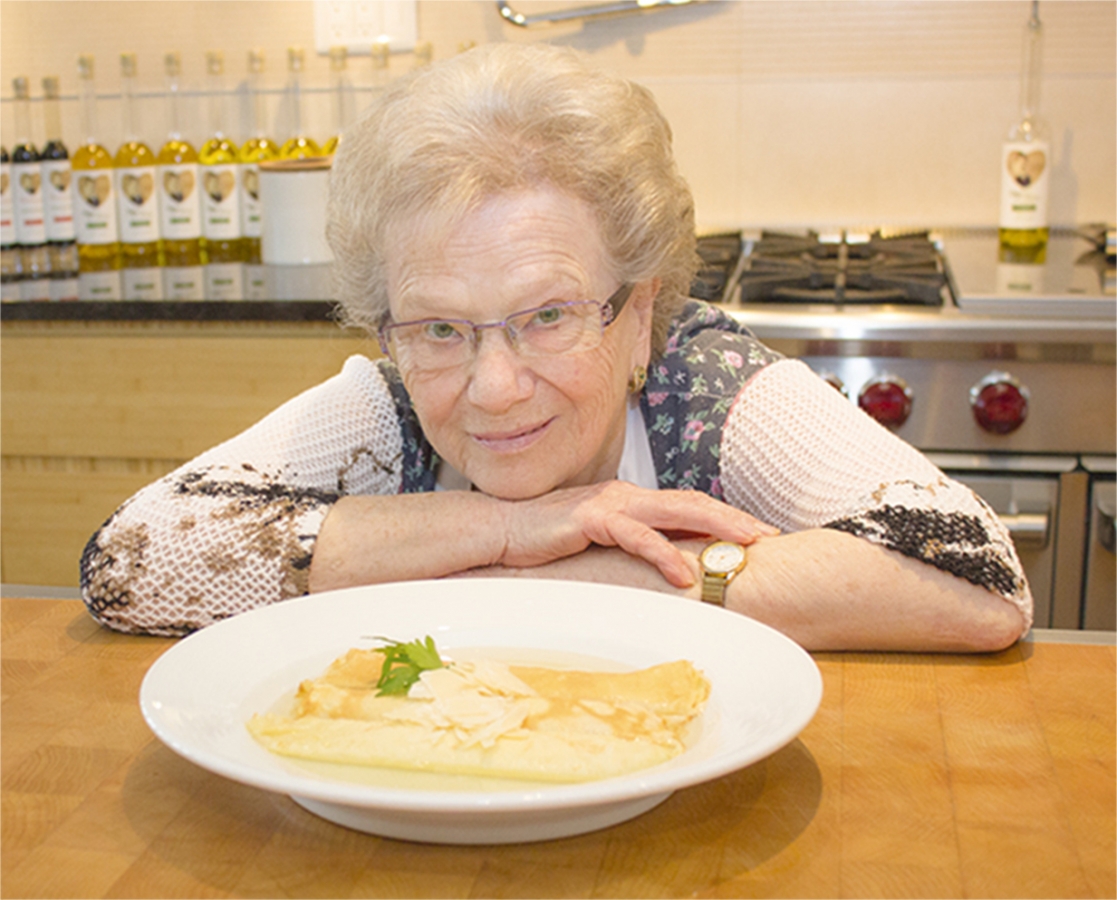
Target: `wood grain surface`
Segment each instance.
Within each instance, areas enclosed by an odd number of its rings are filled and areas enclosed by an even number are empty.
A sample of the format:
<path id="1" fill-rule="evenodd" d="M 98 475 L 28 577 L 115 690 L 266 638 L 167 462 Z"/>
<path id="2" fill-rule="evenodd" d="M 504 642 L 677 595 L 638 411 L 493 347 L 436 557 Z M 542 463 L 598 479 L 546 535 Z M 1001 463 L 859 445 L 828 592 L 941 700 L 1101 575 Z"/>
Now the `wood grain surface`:
<path id="1" fill-rule="evenodd" d="M 137 697 L 146 670 L 172 641 L 113 634 L 95 625 L 77 601 L 6 599 L 2 601 L 2 893 L 3 897 L 1113 897 L 1117 891 L 1115 820 L 1115 647 L 1027 642 L 997 655 L 816 654 L 826 687 L 820 711 L 799 738 L 764 761 L 714 782 L 678 792 L 662 805 L 635 820 L 592 834 L 544 843 L 483 847 L 434 846 L 383 839 L 335 826 L 304 811 L 288 798 L 239 785 L 196 767 L 157 742 L 141 719 Z"/>

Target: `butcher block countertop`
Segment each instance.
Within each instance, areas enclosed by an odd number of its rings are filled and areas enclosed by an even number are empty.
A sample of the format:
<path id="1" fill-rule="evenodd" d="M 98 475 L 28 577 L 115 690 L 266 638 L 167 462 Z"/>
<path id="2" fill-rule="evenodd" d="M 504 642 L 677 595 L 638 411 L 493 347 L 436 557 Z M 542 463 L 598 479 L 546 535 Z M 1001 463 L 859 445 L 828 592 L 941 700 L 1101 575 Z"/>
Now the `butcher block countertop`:
<path id="1" fill-rule="evenodd" d="M 329 824 L 287 798 L 231 782 L 183 760 L 152 736 L 141 716 L 137 697 L 143 675 L 172 640 L 114 634 L 96 625 L 77 600 L 5 598 L 2 609 L 2 893 L 4 897 L 770 897 L 1113 897 L 1117 891 L 1115 831 L 1115 648 L 1111 645 L 1028 641 L 996 655 L 814 654 L 825 683 L 821 708 L 799 738 L 770 757 L 723 779 L 680 791 L 644 816 L 599 832 L 543 843 L 496 846 L 434 846 L 380 838 Z"/>

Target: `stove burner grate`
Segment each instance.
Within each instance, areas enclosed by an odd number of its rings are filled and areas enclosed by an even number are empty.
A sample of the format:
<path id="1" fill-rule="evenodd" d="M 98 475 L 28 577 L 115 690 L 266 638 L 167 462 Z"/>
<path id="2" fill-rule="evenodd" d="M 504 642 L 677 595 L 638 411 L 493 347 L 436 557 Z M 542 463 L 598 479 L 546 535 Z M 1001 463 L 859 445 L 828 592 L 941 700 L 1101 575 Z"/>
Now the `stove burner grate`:
<path id="1" fill-rule="evenodd" d="M 850 241 L 844 232 L 838 242 L 825 241 L 812 231 L 803 236 L 764 231 L 748 256 L 739 278 L 741 303 L 774 302 L 836 304 L 897 304 L 942 306 L 942 293 L 946 280 L 938 251 L 926 232 L 885 237 L 876 231 L 864 241 Z"/>

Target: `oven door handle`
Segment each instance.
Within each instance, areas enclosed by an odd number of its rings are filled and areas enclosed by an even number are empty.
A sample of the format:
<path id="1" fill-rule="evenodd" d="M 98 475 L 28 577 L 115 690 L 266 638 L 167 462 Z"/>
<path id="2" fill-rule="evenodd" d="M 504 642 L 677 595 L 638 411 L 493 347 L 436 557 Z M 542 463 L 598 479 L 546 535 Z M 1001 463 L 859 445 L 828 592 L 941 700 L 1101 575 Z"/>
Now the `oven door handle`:
<path id="1" fill-rule="evenodd" d="M 1111 554 L 1115 554 L 1117 545 L 1117 536 L 1115 536 L 1115 505 L 1113 488 L 1111 483 L 1107 492 L 1103 487 L 1097 487 L 1095 499 L 1097 542 Z"/>
<path id="2" fill-rule="evenodd" d="M 1048 545 L 1049 535 L 1050 516 L 1046 513 L 1020 513 L 1018 514 L 1000 514 L 999 517 L 1006 527 L 1018 551 L 1036 551 L 1044 549 Z"/>

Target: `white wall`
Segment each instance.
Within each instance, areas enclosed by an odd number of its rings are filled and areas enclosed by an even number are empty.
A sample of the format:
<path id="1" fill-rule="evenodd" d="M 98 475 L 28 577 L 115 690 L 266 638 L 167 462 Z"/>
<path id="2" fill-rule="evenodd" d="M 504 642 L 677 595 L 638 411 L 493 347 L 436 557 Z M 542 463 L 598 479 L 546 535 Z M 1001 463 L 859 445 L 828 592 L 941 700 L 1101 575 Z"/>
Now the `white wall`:
<path id="1" fill-rule="evenodd" d="M 997 217 L 999 143 L 1017 111 L 1022 32 L 1031 4 L 1025 0 L 720 0 L 634 16 L 521 30 L 502 21 L 490 0 L 419 0 L 419 34 L 434 44 L 436 60 L 454 54 L 463 42 L 547 40 L 576 47 L 653 89 L 674 127 L 679 161 L 696 194 L 700 224 L 706 229 L 747 225 L 989 225 Z M 117 55 L 126 49 L 139 54 L 141 89 L 156 94 L 162 87 L 161 59 L 166 50 L 182 51 L 187 86 L 202 87 L 205 50 L 224 49 L 231 88 L 243 81 L 247 48 L 261 46 L 268 53 L 271 125 L 283 129 L 284 52 L 290 43 L 306 46 L 311 100 L 310 127 L 324 136 L 330 126 L 327 61 L 313 54 L 313 3 L 306 0 L 187 0 L 0 0 L 0 95 L 9 100 L 13 76 L 28 75 L 37 98 L 42 75 L 59 74 L 66 96 L 76 94 L 76 54 L 89 51 L 98 57 L 100 92 L 119 90 Z M 1117 219 L 1117 4 L 1109 0 L 1044 0 L 1039 7 L 1047 32 L 1043 108 L 1053 130 L 1052 219 L 1060 224 Z M 166 125 L 159 98 L 141 101 L 149 143 L 162 143 Z M 115 101 L 104 101 L 99 112 L 106 145 L 119 141 L 119 110 Z M 525 14 L 574 5 L 572 0 L 512 1 Z M 369 58 L 351 60 L 352 80 L 366 91 L 372 79 Z M 195 141 L 204 139 L 205 105 L 196 98 L 189 113 Z M 66 101 L 66 139 L 77 141 L 76 101 Z M 3 103 L 3 143 L 11 145 L 11 103 Z M 392 59 L 393 75 L 408 70 L 411 59 L 401 54 Z"/>

